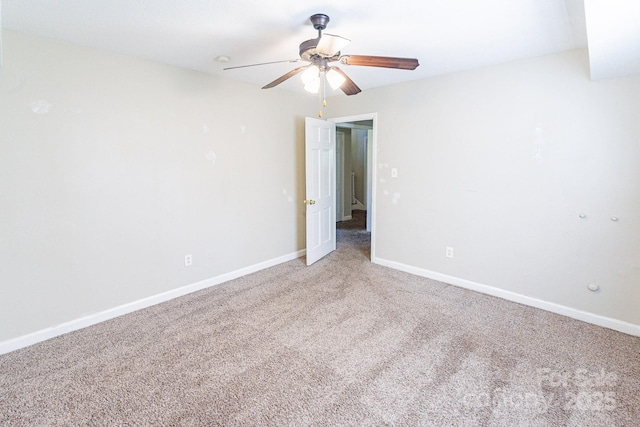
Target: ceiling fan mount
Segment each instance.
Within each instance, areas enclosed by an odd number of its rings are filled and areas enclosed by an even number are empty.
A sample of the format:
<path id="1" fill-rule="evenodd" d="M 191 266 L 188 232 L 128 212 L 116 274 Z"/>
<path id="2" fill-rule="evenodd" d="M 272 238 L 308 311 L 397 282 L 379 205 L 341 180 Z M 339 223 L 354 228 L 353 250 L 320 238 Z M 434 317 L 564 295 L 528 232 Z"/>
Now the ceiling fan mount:
<path id="1" fill-rule="evenodd" d="M 317 67 L 316 74 L 319 70 L 321 79 L 326 74 L 340 75 L 339 79 L 342 83 L 333 87 L 339 87 L 347 95 L 354 95 L 362 91 L 339 67 L 330 64 L 337 63 L 342 65 L 378 67 L 407 70 L 414 70 L 419 64 L 417 59 L 411 58 L 404 58 L 361 55 L 341 55 L 341 49 L 349 43 L 349 39 L 336 35 L 322 33 L 331 19 L 325 14 L 314 14 L 309 19 L 313 26 L 318 32 L 318 37 L 302 42 L 299 46 L 299 53 L 300 59 L 264 63 L 225 68 L 224 70 L 284 62 L 296 62 L 305 61 L 309 64 L 294 69 L 263 87 L 265 89 L 274 87 L 294 76 L 313 67 Z"/>
<path id="2" fill-rule="evenodd" d="M 325 29 L 330 19 L 326 14 L 314 14 L 309 18 L 311 22 L 313 25 L 314 29 L 321 31 Z"/>

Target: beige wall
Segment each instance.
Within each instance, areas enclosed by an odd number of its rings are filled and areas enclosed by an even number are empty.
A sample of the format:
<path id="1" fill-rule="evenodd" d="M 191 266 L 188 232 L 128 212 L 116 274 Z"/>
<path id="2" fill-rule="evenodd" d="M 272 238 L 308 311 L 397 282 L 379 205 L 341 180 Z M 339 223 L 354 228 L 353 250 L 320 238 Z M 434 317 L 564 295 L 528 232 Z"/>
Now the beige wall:
<path id="1" fill-rule="evenodd" d="M 357 96 L 332 98 L 327 118 L 377 112 L 378 145 L 376 225 L 376 261 L 413 271 L 439 275 L 499 290 L 498 294 L 522 296 L 596 315 L 640 326 L 640 119 L 640 77 L 594 82 L 589 81 L 588 59 L 585 51 L 575 51 L 387 87 L 365 90 Z M 454 259 L 445 258 L 445 247 L 454 247 Z M 587 290 L 589 282 L 600 285 L 599 293 Z M 398 179 L 388 176 L 392 167 L 398 168 Z"/>
<path id="2" fill-rule="evenodd" d="M 257 87 L 163 65 L 28 36 L 4 30 L 4 66 L 0 73 L 0 280 L 0 342 L 279 257 L 290 255 L 304 248 L 304 172 L 303 151 L 304 115 L 315 115 L 315 101 L 280 90 L 262 91 Z M 184 255 L 193 255 L 193 266 L 185 268 Z"/>
<path id="3" fill-rule="evenodd" d="M 341 151 L 337 153 L 336 157 L 342 156 L 342 171 L 338 171 L 341 175 L 343 180 L 342 184 L 342 192 L 340 193 L 342 197 L 342 212 L 336 217 L 339 221 L 345 218 L 350 218 L 352 215 L 352 199 L 351 195 L 352 191 L 351 184 L 352 158 L 351 151 L 351 129 L 347 128 L 337 128 L 337 134 L 342 133 L 343 137 L 343 146 Z"/>
<path id="4" fill-rule="evenodd" d="M 256 87 L 176 68 L 4 31 L 4 67 L 0 72 L 0 260 L 0 342 L 291 254 L 304 248 L 304 189 L 303 116 L 316 116 L 314 99 L 280 90 L 262 91 Z M 578 51 L 366 91 L 354 97 L 332 96 L 326 118 L 377 112 L 376 260 L 460 279 L 639 325 L 640 236 L 640 78 L 631 78 L 591 83 L 586 52 Z M 184 254 L 193 254 L 194 266 L 184 268 Z M 588 282 L 602 286 L 598 294 L 586 290 Z M 444 258 L 446 245 L 454 248 L 454 259 Z M 398 179 L 387 177 L 391 167 L 398 167 Z"/>
<path id="5" fill-rule="evenodd" d="M 351 159 L 352 171 L 355 172 L 355 196 L 365 207 L 367 206 L 366 191 L 366 178 L 367 130 L 363 129 L 352 129 L 351 134 Z"/>

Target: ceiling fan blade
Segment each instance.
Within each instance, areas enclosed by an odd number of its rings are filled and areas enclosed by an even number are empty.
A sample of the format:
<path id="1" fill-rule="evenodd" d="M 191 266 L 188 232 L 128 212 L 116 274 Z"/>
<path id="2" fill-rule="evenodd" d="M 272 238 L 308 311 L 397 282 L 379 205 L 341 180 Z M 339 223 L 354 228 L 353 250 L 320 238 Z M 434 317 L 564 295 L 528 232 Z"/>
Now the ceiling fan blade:
<path id="1" fill-rule="evenodd" d="M 301 61 L 300 59 L 294 59 L 292 60 L 286 60 L 276 61 L 261 63 L 251 64 L 238 66 L 230 67 L 223 68 L 223 70 L 229 70 L 243 68 L 258 66 L 274 64 L 281 63 L 295 63 Z"/>
<path id="2" fill-rule="evenodd" d="M 389 68 L 408 70 L 413 70 L 419 66 L 418 60 L 413 58 L 407 58 L 385 57 L 377 56 L 355 55 L 347 55 L 340 57 L 340 63 L 347 65 L 365 66 Z"/>
<path id="3" fill-rule="evenodd" d="M 324 33 L 321 37 L 316 47 L 316 53 L 327 57 L 331 57 L 338 53 L 340 50 L 350 43 L 350 40 L 340 36 Z"/>
<path id="4" fill-rule="evenodd" d="M 355 95 L 361 92 L 361 90 L 350 77 L 339 68 L 337 67 L 330 67 L 344 77 L 345 79 L 344 83 L 340 87 L 343 92 L 347 95 Z"/>
<path id="5" fill-rule="evenodd" d="M 292 77 L 309 67 L 307 66 L 302 66 L 290 71 L 272 82 L 261 88 L 263 89 L 267 89 L 272 88 Z"/>

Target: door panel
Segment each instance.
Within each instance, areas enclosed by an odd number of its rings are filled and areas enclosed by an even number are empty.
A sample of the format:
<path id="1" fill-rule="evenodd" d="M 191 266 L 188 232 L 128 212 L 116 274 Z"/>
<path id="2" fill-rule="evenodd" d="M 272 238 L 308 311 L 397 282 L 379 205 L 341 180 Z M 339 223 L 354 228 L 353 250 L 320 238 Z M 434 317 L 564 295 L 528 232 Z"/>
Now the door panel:
<path id="1" fill-rule="evenodd" d="M 306 251 L 307 265 L 310 265 L 336 249 L 335 202 L 335 124 L 314 118 L 306 118 L 305 123 L 306 200 L 306 236 L 307 246 Z"/>

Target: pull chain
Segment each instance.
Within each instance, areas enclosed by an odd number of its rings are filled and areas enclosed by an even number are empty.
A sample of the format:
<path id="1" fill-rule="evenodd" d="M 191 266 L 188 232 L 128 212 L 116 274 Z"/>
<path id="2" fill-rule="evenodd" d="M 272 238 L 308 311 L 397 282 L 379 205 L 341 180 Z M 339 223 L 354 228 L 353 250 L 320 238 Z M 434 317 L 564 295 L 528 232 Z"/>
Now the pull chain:
<path id="1" fill-rule="evenodd" d="M 322 109 L 326 107 L 327 106 L 326 97 L 326 79 L 321 72 L 321 77 L 320 81 L 321 87 L 321 91 L 319 91 L 320 109 L 319 107 L 318 116 L 320 118 L 322 118 Z"/>

